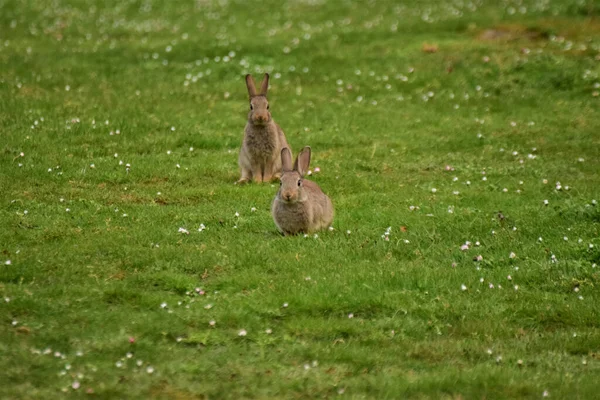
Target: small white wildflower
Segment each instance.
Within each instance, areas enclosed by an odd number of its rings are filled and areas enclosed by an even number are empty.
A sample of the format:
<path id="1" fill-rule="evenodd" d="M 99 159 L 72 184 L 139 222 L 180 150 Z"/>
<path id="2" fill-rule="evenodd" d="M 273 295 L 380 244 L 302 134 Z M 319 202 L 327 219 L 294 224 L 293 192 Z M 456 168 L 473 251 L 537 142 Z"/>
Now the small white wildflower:
<path id="1" fill-rule="evenodd" d="M 351 319 L 355 316 L 354 315 L 353 313 L 349 313 L 348 316 L 349 319 Z"/>
<path id="2" fill-rule="evenodd" d="M 251 210 L 251 212 L 256 212 L 257 208 L 256 210 L 256 207 L 252 207 Z"/>
<path id="3" fill-rule="evenodd" d="M 238 336 L 243 337 L 245 337 L 247 335 L 247 331 L 244 329 L 243 329 L 238 332 Z"/>
<path id="4" fill-rule="evenodd" d="M 466 291 L 467 290 L 467 286 L 463 284 L 461 284 L 461 289 L 462 291 Z"/>
<path id="5" fill-rule="evenodd" d="M 431 191 L 432 193 L 436 193 L 437 191 L 437 189 L 436 188 L 432 188 Z"/>
<path id="6" fill-rule="evenodd" d="M 146 369 L 146 372 L 149 374 L 153 374 L 154 372 L 154 368 L 152 366 L 148 366 Z"/>
<path id="7" fill-rule="evenodd" d="M 268 328 L 265 330 L 266 335 L 267 334 L 271 334 L 272 333 L 272 329 Z"/>

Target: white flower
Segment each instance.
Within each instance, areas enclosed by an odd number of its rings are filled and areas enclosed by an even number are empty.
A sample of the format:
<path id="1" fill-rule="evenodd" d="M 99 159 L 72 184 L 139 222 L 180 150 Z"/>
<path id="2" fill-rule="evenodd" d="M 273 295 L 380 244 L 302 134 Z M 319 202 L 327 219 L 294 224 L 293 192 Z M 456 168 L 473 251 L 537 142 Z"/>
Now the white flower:
<path id="1" fill-rule="evenodd" d="M 348 229 L 346 232 L 347 235 L 350 235 L 351 233 L 350 229 L 349 231 Z"/>
<path id="2" fill-rule="evenodd" d="M 167 307 L 167 303 L 165 302 L 164 302 L 160 304 L 160 307 L 164 309 L 165 308 Z"/>
<path id="3" fill-rule="evenodd" d="M 115 365 L 117 368 L 121 368 L 123 365 L 122 361 L 117 361 L 115 364 Z"/>
<path id="4" fill-rule="evenodd" d="M 254 207 L 252 207 L 251 210 L 251 212 L 256 212 L 257 209 Z"/>
<path id="5" fill-rule="evenodd" d="M 243 337 L 245 337 L 247 335 L 247 331 L 244 329 L 243 329 L 238 332 L 238 336 Z"/>
<path id="6" fill-rule="evenodd" d="M 80 388 L 80 382 L 76 381 L 74 381 L 71 386 L 74 390 L 76 390 Z"/>
<path id="7" fill-rule="evenodd" d="M 431 191 L 432 193 L 436 193 L 437 191 L 437 189 L 436 188 L 432 188 Z"/>
<path id="8" fill-rule="evenodd" d="M 146 368 L 146 372 L 149 374 L 153 374 L 154 370 L 155 369 L 151 366 L 149 366 Z"/>
<path id="9" fill-rule="evenodd" d="M 11 265 L 12 263 L 12 261 L 10 260 L 6 260 L 5 263 L 5 265 Z"/>
<path id="10" fill-rule="evenodd" d="M 461 290 L 464 291 L 468 290 L 467 289 L 466 285 L 462 284 L 461 286 Z"/>
<path id="11" fill-rule="evenodd" d="M 199 227 L 198 231 L 201 232 L 206 229 L 206 227 L 202 222 Z"/>
<path id="12" fill-rule="evenodd" d="M 348 316 L 349 319 L 351 319 L 355 316 L 354 315 L 353 313 L 349 313 Z"/>
<path id="13" fill-rule="evenodd" d="M 239 212 L 237 212 L 233 215 L 236 217 L 239 217 L 240 216 Z"/>
<path id="14" fill-rule="evenodd" d="M 216 322 L 217 321 L 212 320 L 210 321 L 209 322 L 210 327 L 211 326 L 215 326 Z"/>
<path id="15" fill-rule="evenodd" d="M 289 307 L 288 306 L 288 303 L 283 303 L 282 307 L 285 308 Z"/>
<path id="16" fill-rule="evenodd" d="M 178 230 L 179 233 L 189 234 L 189 231 L 186 229 L 182 227 L 181 226 Z"/>
<path id="17" fill-rule="evenodd" d="M 516 257 L 516 254 L 513 252 L 511 252 L 509 256 L 509 258 L 510 258 L 512 259 Z"/>
<path id="18" fill-rule="evenodd" d="M 269 328 L 265 330 L 266 335 L 267 334 L 271 334 L 272 333 L 272 329 Z"/>

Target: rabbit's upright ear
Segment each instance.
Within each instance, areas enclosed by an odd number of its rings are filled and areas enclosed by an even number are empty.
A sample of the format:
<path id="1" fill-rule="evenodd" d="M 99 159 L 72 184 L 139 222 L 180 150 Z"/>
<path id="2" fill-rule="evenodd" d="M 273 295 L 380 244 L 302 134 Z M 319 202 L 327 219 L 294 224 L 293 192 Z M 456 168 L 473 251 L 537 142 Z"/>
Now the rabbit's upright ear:
<path id="1" fill-rule="evenodd" d="M 251 75 L 249 74 L 247 74 L 245 78 L 248 91 L 250 97 L 256 96 L 257 94 L 255 84 L 253 79 Z"/>
<path id="2" fill-rule="evenodd" d="M 306 146 L 299 154 L 294 164 L 294 170 L 298 172 L 301 176 L 305 175 L 309 168 L 311 156 L 311 150 L 310 146 Z"/>
<path id="3" fill-rule="evenodd" d="M 266 96 L 268 91 L 269 83 L 269 74 L 267 73 L 266 72 L 263 80 L 261 84 L 261 93 L 259 94 Z"/>
<path id="4" fill-rule="evenodd" d="M 285 147 L 281 150 L 281 154 L 282 166 L 283 171 L 292 171 L 292 155 L 289 149 L 290 148 Z"/>

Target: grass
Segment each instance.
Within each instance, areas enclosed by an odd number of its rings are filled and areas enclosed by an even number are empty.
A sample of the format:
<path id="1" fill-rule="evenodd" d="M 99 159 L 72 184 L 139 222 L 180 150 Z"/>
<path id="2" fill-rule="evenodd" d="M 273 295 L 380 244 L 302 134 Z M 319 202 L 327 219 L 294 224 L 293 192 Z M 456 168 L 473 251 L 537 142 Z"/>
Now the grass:
<path id="1" fill-rule="evenodd" d="M 165 2 L 161 1 L 50 2 L 9 0 L 0 3 L 0 296 L 0 397 L 4 399 L 68 398 L 72 397 L 196 399 L 209 398 L 541 398 L 596 398 L 600 373 L 600 237 L 600 156 L 600 9 L 594 1 L 444 2 L 326 1 L 254 2 L 231 1 Z M 336 209 L 335 230 L 307 237 L 279 237 L 269 211 L 277 185 L 233 186 L 238 177 L 237 156 L 248 107 L 243 75 L 271 72 L 270 109 L 295 150 L 312 145 L 314 179 L 332 199 Z M 438 48 L 434 53 L 423 52 L 425 44 Z"/>

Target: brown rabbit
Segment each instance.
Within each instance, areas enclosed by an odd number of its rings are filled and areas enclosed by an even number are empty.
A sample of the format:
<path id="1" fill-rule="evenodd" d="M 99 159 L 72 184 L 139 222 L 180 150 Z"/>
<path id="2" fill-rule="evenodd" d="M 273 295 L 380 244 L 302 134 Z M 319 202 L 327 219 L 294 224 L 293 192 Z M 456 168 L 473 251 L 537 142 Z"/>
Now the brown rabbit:
<path id="1" fill-rule="evenodd" d="M 266 74 L 261 84 L 261 90 L 258 94 L 252 77 L 249 73 L 245 78 L 250 100 L 250 109 L 238 161 L 241 172 L 241 176 L 237 183 L 242 184 L 252 180 L 256 182 L 267 182 L 280 177 L 281 165 L 281 149 L 289 146 L 283 131 L 272 119 L 267 98 L 267 93 L 270 75 Z"/>
<path id="2" fill-rule="evenodd" d="M 328 196 L 324 194 L 317 184 L 303 178 L 309 167 L 311 155 L 311 148 L 307 146 L 300 152 L 292 168 L 292 152 L 287 148 L 281 149 L 281 157 L 283 169 L 280 188 L 272 204 L 272 213 L 274 221 L 280 231 L 285 235 L 294 235 L 298 233 L 308 233 L 329 227 L 333 221 L 334 211 L 332 203 Z"/>

